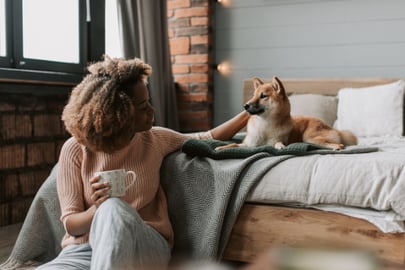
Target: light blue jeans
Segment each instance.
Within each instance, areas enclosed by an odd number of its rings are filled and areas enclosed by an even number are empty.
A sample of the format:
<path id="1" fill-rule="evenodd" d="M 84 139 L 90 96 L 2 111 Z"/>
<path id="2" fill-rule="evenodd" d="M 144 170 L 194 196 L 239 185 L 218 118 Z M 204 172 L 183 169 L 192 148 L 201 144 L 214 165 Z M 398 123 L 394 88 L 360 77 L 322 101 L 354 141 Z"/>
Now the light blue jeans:
<path id="1" fill-rule="evenodd" d="M 97 210 L 93 219 L 90 232 L 89 244 L 72 245 L 65 247 L 55 259 L 37 268 L 41 270 L 48 269 L 64 269 L 93 269 L 97 270 L 108 269 L 143 269 L 147 268 L 158 269 L 164 269 L 167 265 L 171 256 L 170 249 L 166 240 L 155 230 L 144 222 L 137 212 L 128 204 L 117 198 L 110 198 L 101 205 Z"/>

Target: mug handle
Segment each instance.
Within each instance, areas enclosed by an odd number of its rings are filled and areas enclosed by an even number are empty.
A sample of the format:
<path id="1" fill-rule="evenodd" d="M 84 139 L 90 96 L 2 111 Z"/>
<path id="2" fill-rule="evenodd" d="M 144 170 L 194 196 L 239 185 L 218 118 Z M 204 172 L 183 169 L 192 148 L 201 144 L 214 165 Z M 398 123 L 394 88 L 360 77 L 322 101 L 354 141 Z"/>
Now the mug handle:
<path id="1" fill-rule="evenodd" d="M 133 185 L 136 179 L 136 173 L 133 171 L 127 171 L 126 173 L 127 177 L 129 175 L 133 176 L 131 178 L 131 182 L 127 185 L 125 190 L 128 190 L 129 187 Z"/>

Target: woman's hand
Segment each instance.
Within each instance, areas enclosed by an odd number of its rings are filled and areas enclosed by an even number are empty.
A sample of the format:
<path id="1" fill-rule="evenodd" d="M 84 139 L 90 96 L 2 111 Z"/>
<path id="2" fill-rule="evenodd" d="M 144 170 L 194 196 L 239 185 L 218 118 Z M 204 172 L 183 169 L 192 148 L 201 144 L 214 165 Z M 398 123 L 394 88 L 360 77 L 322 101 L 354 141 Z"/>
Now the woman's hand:
<path id="1" fill-rule="evenodd" d="M 65 222 L 65 226 L 67 233 L 73 236 L 80 236 L 85 234 L 89 232 L 93 218 L 97 208 L 105 201 L 109 198 L 108 192 L 110 188 L 109 184 L 105 182 L 99 183 L 100 176 L 96 176 L 90 179 L 90 183 L 92 192 L 90 197 L 94 205 L 82 212 L 73 213 L 66 218 Z"/>
<path id="2" fill-rule="evenodd" d="M 91 199 L 96 207 L 97 208 L 105 201 L 111 196 L 107 194 L 110 189 L 110 187 L 108 182 L 99 182 L 100 178 L 100 176 L 96 176 L 92 178 L 91 177 L 90 182 L 92 190 Z"/>

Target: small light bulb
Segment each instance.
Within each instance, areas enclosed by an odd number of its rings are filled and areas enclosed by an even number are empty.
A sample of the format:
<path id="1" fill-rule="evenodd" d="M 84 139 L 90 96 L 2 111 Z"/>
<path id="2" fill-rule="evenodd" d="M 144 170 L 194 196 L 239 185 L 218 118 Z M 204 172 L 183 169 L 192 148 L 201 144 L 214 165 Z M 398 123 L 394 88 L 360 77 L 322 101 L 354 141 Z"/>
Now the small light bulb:
<path id="1" fill-rule="evenodd" d="M 231 0 L 216 0 L 217 3 L 226 7 L 229 7 L 231 4 Z"/>
<path id="2" fill-rule="evenodd" d="M 228 75 L 230 74 L 232 70 L 231 71 L 231 66 L 230 62 L 226 61 L 222 62 L 217 65 L 217 70 L 220 74 L 224 75 Z"/>

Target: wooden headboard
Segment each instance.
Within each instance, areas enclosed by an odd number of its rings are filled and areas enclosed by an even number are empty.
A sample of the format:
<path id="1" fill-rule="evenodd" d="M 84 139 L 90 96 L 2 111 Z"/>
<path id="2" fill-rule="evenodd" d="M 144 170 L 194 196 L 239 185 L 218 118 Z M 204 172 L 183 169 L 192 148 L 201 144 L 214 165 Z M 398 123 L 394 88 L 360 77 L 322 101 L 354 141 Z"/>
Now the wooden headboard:
<path id="1" fill-rule="evenodd" d="M 278 77 L 283 84 L 288 94 L 301 94 L 310 93 L 328 95 L 336 95 L 338 91 L 342 88 L 349 87 L 364 87 L 376 85 L 384 84 L 392 82 L 399 80 L 398 78 L 315 78 L 311 79 L 305 78 L 306 79 L 294 78 L 288 78 Z M 250 99 L 254 90 L 252 78 L 244 80 L 243 100 L 244 102 Z M 261 79 L 265 82 L 270 82 L 271 78 L 269 79 Z"/>

